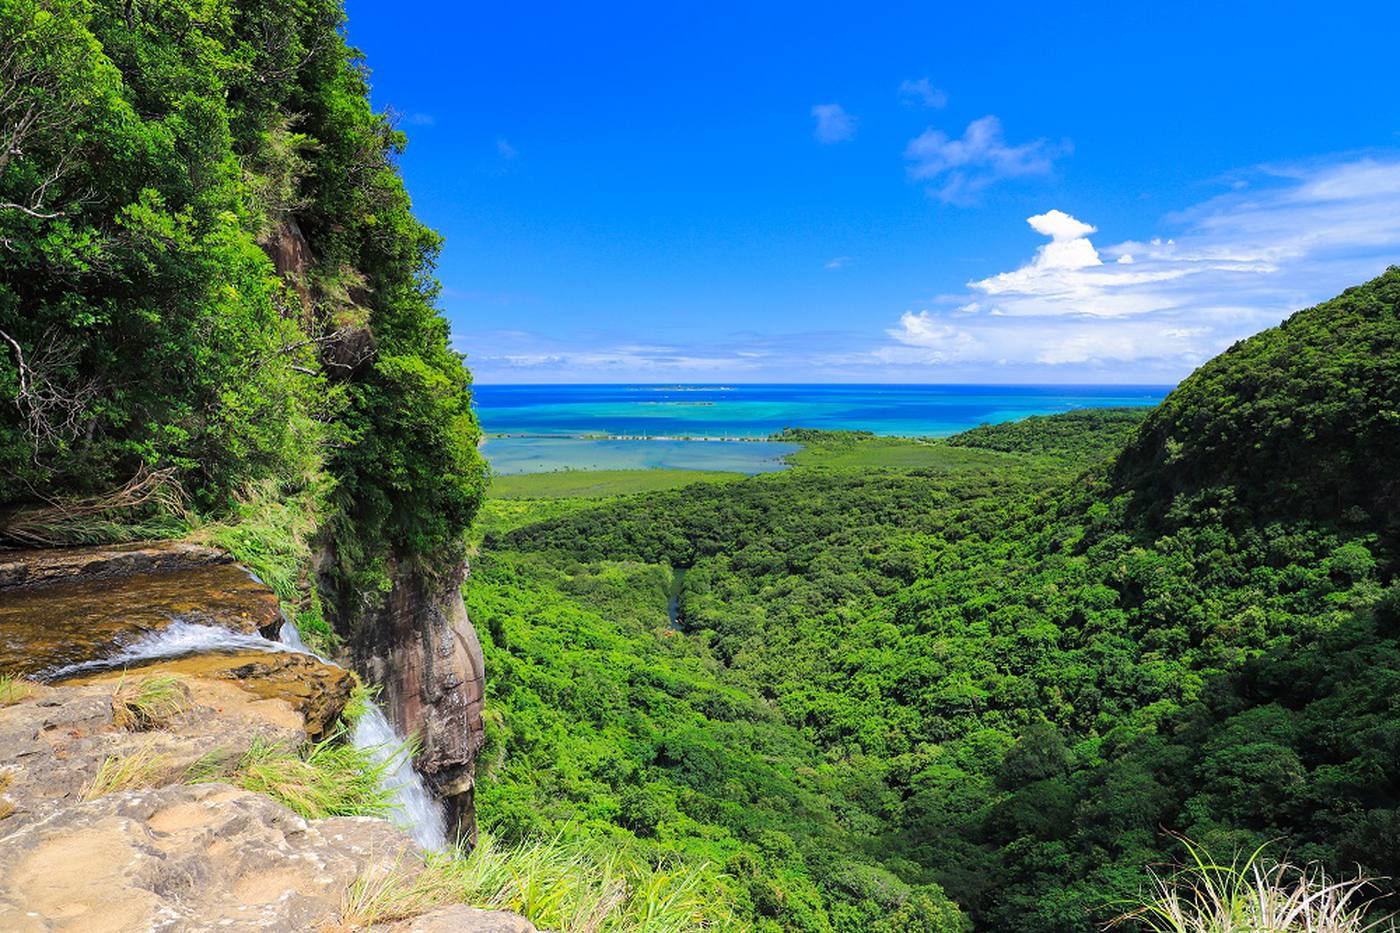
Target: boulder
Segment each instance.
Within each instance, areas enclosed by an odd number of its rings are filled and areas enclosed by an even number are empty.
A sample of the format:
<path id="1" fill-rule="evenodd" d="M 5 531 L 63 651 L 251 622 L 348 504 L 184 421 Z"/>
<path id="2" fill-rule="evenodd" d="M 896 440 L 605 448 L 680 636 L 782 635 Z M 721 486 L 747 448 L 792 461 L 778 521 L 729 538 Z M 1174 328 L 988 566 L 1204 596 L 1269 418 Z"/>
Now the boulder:
<path id="1" fill-rule="evenodd" d="M 6 856 L 0 864 L 0 929 L 22 933 L 37 931 L 308 931 L 337 926 L 341 903 L 355 879 L 416 857 L 411 839 L 384 820 L 345 817 L 310 822 L 266 797 L 222 784 L 200 784 L 125 791 L 75 805 L 0 837 Z"/>
<path id="2" fill-rule="evenodd" d="M 156 731 L 132 732 L 117 727 L 112 719 L 115 682 L 38 688 L 26 700 L 0 709 L 0 794 L 11 814 L 0 821 L 0 835 L 81 801 L 105 761 L 141 758 L 152 763 L 149 784 L 181 781 L 198 763 L 236 759 L 256 741 L 299 745 L 304 739 L 301 715 L 282 699 L 260 699 L 227 682 L 191 680 L 185 682 L 190 696 L 190 708 Z"/>
<path id="3" fill-rule="evenodd" d="M 64 679 L 65 684 L 115 684 L 125 678 L 163 674 L 180 676 L 208 691 L 215 684 L 236 689 L 255 698 L 283 703 L 299 714 L 306 737 L 314 741 L 322 739 L 332 729 L 349 699 L 355 683 L 353 675 L 344 669 L 301 653 L 250 650 L 234 652 L 213 652 L 141 662 L 121 670 Z"/>

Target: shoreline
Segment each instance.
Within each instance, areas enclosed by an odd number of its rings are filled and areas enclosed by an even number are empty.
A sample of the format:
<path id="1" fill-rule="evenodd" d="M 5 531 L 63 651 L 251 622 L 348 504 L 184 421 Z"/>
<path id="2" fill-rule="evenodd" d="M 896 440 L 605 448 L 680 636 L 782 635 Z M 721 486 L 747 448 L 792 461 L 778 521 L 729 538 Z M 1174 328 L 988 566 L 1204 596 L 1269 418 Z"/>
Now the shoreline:
<path id="1" fill-rule="evenodd" d="M 537 433 L 513 432 L 511 433 L 485 433 L 482 437 L 482 443 L 491 439 L 522 439 L 656 441 L 717 442 L 734 442 L 797 443 L 766 436 L 659 435 L 609 434 L 587 433 Z"/>

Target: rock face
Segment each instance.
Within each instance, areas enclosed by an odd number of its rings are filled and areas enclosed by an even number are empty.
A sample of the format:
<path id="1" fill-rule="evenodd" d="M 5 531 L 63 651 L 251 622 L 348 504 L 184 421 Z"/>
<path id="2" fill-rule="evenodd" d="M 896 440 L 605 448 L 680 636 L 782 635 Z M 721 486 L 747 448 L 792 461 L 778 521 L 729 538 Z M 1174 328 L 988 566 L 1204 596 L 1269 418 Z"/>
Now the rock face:
<path id="1" fill-rule="evenodd" d="M 179 781 L 199 762 L 234 760 L 257 741 L 297 746 L 303 741 L 302 718 L 285 700 L 259 699 L 233 685 L 214 681 L 186 680 L 192 703 L 186 712 L 158 731 L 133 733 L 115 726 L 113 712 L 114 683 L 35 688 L 29 699 L 0 709 L 0 769 L 4 776 L 3 798 L 11 814 L 0 823 L 0 837 L 20 825 L 36 822 L 83 799 L 106 760 L 143 760 L 151 764 L 146 783 Z"/>
<path id="2" fill-rule="evenodd" d="M 469 839 L 475 840 L 475 815 L 473 799 L 473 767 L 483 740 L 482 709 L 484 693 L 484 663 L 479 640 L 467 616 L 460 589 L 466 574 L 465 563 L 436 578 L 400 565 L 392 570 L 393 587 L 382 603 L 365 611 L 351 626 L 351 648 L 356 669 L 383 688 L 382 698 L 388 715 L 404 734 L 418 732 L 423 746 L 415 764 L 447 807 L 449 836 L 454 828 Z"/>
<path id="3" fill-rule="evenodd" d="M 0 929 L 22 933 L 46 931 L 298 931 L 343 929 L 340 915 L 354 882 L 415 862 L 411 841 L 385 821 L 365 818 L 336 818 L 308 822 L 268 798 L 221 784 L 201 784 L 122 792 L 73 806 L 0 838 L 6 857 L 0 865 Z M 421 929 L 481 933 L 531 933 L 535 928 L 514 915 L 469 910 L 452 915 L 452 926 L 426 926 Z"/>
<path id="4" fill-rule="evenodd" d="M 221 552 L 193 545 L 162 544 L 130 547 L 61 549 L 27 552 L 5 552 L 0 564 L 0 675 L 46 677 L 66 665 L 110 656 L 122 647 L 179 621 L 212 626 L 248 634 L 275 635 L 282 618 L 276 594 Z"/>
<path id="5" fill-rule="evenodd" d="M 306 736 L 315 742 L 325 737 L 334 726 L 349 699 L 354 686 L 354 678 L 349 672 L 303 653 L 251 651 L 206 653 L 177 658 L 150 660 L 115 671 L 64 679 L 63 684 L 116 684 L 124 679 L 138 679 L 143 673 L 156 671 L 185 678 L 194 678 L 196 683 L 214 681 L 227 684 L 255 698 L 279 701 L 298 713 Z"/>

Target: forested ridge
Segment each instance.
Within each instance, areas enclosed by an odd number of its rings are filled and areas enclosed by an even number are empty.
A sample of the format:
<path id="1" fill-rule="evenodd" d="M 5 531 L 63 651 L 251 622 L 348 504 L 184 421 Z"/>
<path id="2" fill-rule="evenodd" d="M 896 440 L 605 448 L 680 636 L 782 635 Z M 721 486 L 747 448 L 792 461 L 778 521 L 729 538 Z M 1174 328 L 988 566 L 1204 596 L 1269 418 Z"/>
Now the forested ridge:
<path id="1" fill-rule="evenodd" d="M 474 513 L 485 482 L 467 372 L 436 307 L 438 236 L 415 219 L 394 160 L 407 141 L 390 116 L 371 109 L 365 63 L 343 38 L 340 0 L 281 3 L 264 0 L 7 0 L 0 13 L 0 398 L 0 543 L 55 543 L 178 534 L 207 520 L 260 519 L 287 501 L 324 544 L 334 543 L 346 587 L 380 586 L 384 561 L 452 552 Z M 282 527 L 245 543 L 251 551 L 291 546 Z"/>
<path id="2" fill-rule="evenodd" d="M 1146 866 L 1175 856 L 1174 831 L 1225 854 L 1270 841 L 1294 859 L 1394 878 L 1400 871 L 1400 593 L 1395 584 L 1393 477 L 1400 474 L 1400 382 L 1396 378 L 1400 270 L 1394 270 L 1234 347 L 1189 378 L 1146 420 L 1113 412 L 1078 414 L 978 429 L 948 441 L 947 469 L 849 465 L 865 442 L 889 463 L 889 441 L 808 432 L 805 464 L 787 473 L 634 497 L 550 504 L 492 503 L 469 599 L 489 641 L 499 766 L 483 775 L 482 806 L 510 828 L 582 825 L 718 865 L 746 922 L 771 930 L 865 930 L 903 911 L 895 929 L 1092 930 L 1139 893 Z M 678 589 L 680 635 L 667 628 L 663 600 Z M 1000 459 L 957 460 L 970 446 Z"/>

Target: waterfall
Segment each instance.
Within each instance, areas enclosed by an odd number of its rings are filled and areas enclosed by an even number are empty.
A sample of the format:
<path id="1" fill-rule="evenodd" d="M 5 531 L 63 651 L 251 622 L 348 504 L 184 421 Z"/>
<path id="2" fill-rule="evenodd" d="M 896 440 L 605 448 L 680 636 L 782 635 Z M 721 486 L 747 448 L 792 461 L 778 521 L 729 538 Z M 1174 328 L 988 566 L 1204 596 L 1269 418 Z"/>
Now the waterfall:
<path id="1" fill-rule="evenodd" d="M 178 657 L 205 652 L 258 650 L 271 652 L 289 650 L 294 650 L 255 634 L 244 634 L 220 627 L 177 620 L 162 629 L 145 633 L 109 657 L 70 664 L 46 672 L 46 679 L 58 679 L 78 674 L 114 670 L 147 660 Z"/>
<path id="2" fill-rule="evenodd" d="M 391 820 L 410 833 L 420 846 L 428 850 L 439 850 L 447 847 L 447 836 L 443 808 L 430 792 L 422 778 L 413 767 L 411 756 L 404 751 L 404 741 L 394 730 L 387 718 L 377 705 L 371 704 L 356 724 L 352 736 L 353 746 L 367 751 L 377 763 L 388 764 L 380 785 L 389 792 L 396 811 L 391 816 Z"/>
<path id="3" fill-rule="evenodd" d="M 409 833 L 420 846 L 430 851 L 446 848 L 448 842 L 443 810 L 413 766 L 411 756 L 404 750 L 405 740 L 398 734 L 377 704 L 371 703 L 357 722 L 351 736 L 352 744 L 358 749 L 366 751 L 376 763 L 386 766 L 380 787 L 387 791 L 392 803 L 391 821 Z M 306 646 L 293 622 L 285 617 L 279 632 L 279 642 L 285 649 L 318 657 Z"/>
<path id="4" fill-rule="evenodd" d="M 391 821 L 409 833 L 422 848 L 433 850 L 445 848 L 448 843 L 443 810 L 412 765 L 411 757 L 403 751 L 405 744 L 378 706 L 370 703 L 367 712 L 359 719 L 350 737 L 354 747 L 367 751 L 375 762 L 387 765 L 381 784 L 392 802 Z M 177 620 L 157 631 L 145 633 L 107 658 L 66 665 L 47 673 L 49 678 L 61 678 L 76 674 L 118 669 L 139 662 L 211 652 L 238 651 L 292 652 L 312 655 L 327 664 L 335 663 L 316 655 L 306 646 L 294 624 L 284 617 L 277 641 L 216 626 Z"/>

